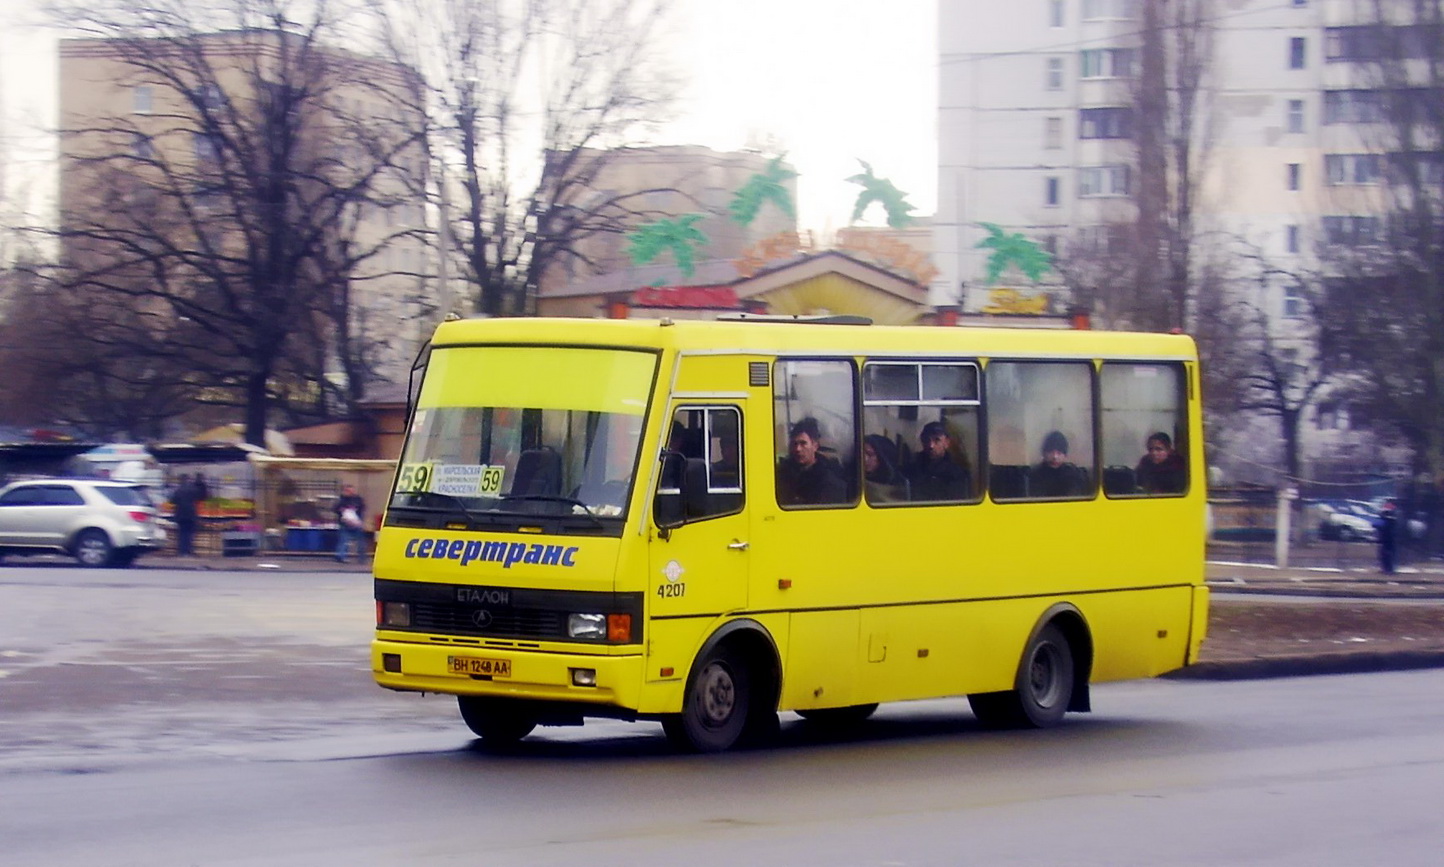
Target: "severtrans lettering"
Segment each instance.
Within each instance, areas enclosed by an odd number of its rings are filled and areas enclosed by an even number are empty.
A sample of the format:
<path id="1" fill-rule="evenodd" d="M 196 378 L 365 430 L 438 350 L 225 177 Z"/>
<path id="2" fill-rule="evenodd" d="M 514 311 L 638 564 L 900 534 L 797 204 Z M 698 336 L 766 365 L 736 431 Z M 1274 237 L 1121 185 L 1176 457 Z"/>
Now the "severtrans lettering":
<path id="1" fill-rule="evenodd" d="M 431 538 L 413 538 L 405 545 L 404 556 L 409 559 L 453 560 L 465 566 L 474 562 L 497 563 L 507 570 L 517 563 L 531 565 L 573 567 L 579 547 L 533 543 Z"/>

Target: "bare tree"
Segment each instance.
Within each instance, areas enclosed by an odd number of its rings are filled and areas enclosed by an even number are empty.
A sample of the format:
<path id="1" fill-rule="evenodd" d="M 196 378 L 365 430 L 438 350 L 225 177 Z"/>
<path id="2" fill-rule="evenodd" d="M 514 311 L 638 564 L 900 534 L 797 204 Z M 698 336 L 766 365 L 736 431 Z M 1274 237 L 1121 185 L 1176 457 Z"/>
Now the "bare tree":
<path id="1" fill-rule="evenodd" d="M 1224 306 L 1209 313 L 1214 329 L 1210 336 L 1210 377 L 1222 386 L 1212 406 L 1219 416 L 1239 415 L 1276 421 L 1286 477 L 1295 482 L 1304 478 L 1302 431 L 1308 412 L 1338 384 L 1341 357 L 1328 324 L 1334 317 L 1333 299 L 1322 290 L 1318 275 L 1276 268 L 1256 247 L 1237 257 L 1252 274 L 1238 276 L 1253 281 L 1254 291 L 1242 291 L 1238 279 Z M 1278 294 L 1285 296 L 1285 315 L 1279 316 Z"/>
<path id="2" fill-rule="evenodd" d="M 358 280 L 375 279 L 385 272 L 372 260 L 411 229 L 366 230 L 369 219 L 407 202 L 402 175 L 424 169 L 409 106 L 414 87 L 405 69 L 342 49 L 365 8 L 342 0 L 217 0 L 203 5 L 183 0 L 115 1 L 103 4 L 54 4 L 51 9 L 68 27 L 101 39 L 68 47 L 111 63 L 113 98 L 106 109 L 74 112 L 66 117 L 60 236 L 65 254 L 60 279 L 67 290 L 98 309 L 116 309 L 118 328 L 93 336 L 98 354 L 142 368 L 167 369 L 166 384 L 186 383 L 197 402 L 243 408 L 246 441 L 261 445 L 272 410 L 313 418 L 343 410 L 376 372 L 367 355 L 393 337 L 394 327 L 368 336 L 357 332 L 352 290 Z M 139 111 L 120 95 L 146 101 Z"/>
<path id="3" fill-rule="evenodd" d="M 388 32 L 397 56 L 423 72 L 431 122 L 428 143 L 436 164 L 444 235 L 456 242 L 477 311 L 491 316 L 527 312 L 546 270 L 586 256 L 584 241 L 602 234 L 618 234 L 669 214 L 644 212 L 629 205 L 653 190 L 610 193 L 592 185 L 616 150 L 632 143 L 668 109 L 676 87 L 660 57 L 672 0 L 374 0 L 391 17 Z M 458 197 L 448 185 L 452 178 L 461 189 Z"/>

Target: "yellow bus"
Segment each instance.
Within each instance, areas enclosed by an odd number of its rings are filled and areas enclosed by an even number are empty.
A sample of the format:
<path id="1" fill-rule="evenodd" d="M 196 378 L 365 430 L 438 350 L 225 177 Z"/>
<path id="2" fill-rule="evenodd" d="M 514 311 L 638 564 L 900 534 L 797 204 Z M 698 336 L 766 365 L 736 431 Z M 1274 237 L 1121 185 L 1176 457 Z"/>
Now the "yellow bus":
<path id="1" fill-rule="evenodd" d="M 505 745 L 544 725 L 578 725 L 588 716 L 660 721 L 668 737 L 682 748 L 714 752 L 769 735 L 785 710 L 820 724 L 863 719 L 881 702 L 964 695 L 984 725 L 1042 727 L 1089 707 L 1089 683 L 1157 675 L 1195 661 L 1206 627 L 1204 471 L 1196 348 L 1187 336 L 1080 331 L 876 326 L 845 317 L 783 322 L 741 315 L 726 321 L 528 319 L 450 321 L 439 326 L 432 341 L 374 559 L 377 624 L 371 662 L 377 683 L 394 690 L 456 694 L 464 722 L 484 740 Z"/>

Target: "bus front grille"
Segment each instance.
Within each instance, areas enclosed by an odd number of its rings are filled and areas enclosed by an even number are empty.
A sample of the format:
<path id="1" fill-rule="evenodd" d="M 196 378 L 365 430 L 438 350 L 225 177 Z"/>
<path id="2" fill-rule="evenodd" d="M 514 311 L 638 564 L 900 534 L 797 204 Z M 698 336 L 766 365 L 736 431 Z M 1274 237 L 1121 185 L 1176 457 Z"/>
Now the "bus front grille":
<path id="1" fill-rule="evenodd" d="M 565 639 L 565 614 L 557 611 L 517 609 L 502 609 L 496 610 L 457 605 L 411 603 L 411 629 L 429 632 L 476 636 L 551 639 Z"/>

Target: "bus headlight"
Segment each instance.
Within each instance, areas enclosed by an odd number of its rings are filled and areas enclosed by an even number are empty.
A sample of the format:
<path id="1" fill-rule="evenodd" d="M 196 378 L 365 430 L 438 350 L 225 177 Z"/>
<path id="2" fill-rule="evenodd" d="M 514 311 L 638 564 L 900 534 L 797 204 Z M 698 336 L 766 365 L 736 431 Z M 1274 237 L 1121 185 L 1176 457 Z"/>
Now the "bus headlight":
<path id="1" fill-rule="evenodd" d="M 401 602 L 377 602 L 377 623 L 379 627 L 393 627 L 404 628 L 411 626 L 411 615 L 409 603 Z"/>
<path id="2" fill-rule="evenodd" d="M 607 615 L 596 613 L 585 613 L 583 614 L 569 614 L 567 624 L 568 636 L 571 638 L 587 640 L 605 640 L 607 636 Z"/>

